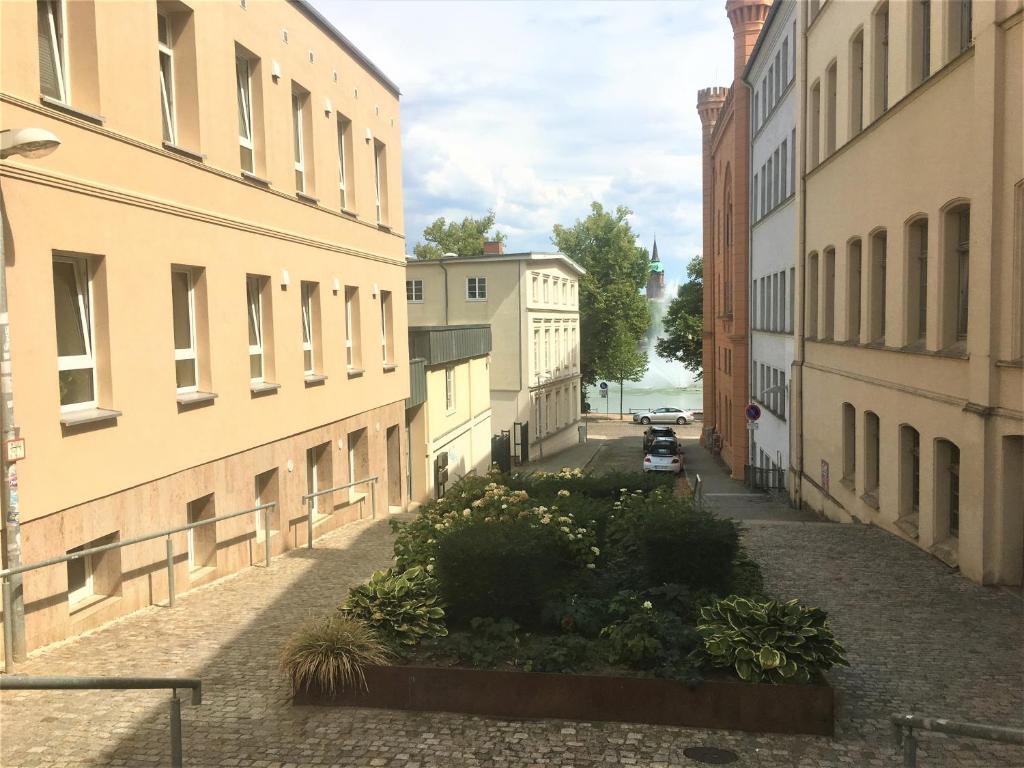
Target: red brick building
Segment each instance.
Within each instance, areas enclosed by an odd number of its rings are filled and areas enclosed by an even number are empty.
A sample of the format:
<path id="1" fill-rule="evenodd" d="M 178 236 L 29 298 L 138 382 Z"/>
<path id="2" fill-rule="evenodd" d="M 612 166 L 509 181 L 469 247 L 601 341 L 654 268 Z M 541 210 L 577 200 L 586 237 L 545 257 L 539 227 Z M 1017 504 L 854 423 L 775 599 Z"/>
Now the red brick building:
<path id="1" fill-rule="evenodd" d="M 697 108 L 703 127 L 703 164 L 704 322 L 703 345 L 705 442 L 721 449 L 721 455 L 736 477 L 742 475 L 748 452 L 748 435 L 744 410 L 747 403 L 749 326 L 748 303 L 749 156 L 750 152 L 749 93 L 742 81 L 742 73 L 772 4 L 770 0 L 727 0 L 726 11 L 734 31 L 734 76 L 731 88 L 713 87 L 699 90 Z"/>

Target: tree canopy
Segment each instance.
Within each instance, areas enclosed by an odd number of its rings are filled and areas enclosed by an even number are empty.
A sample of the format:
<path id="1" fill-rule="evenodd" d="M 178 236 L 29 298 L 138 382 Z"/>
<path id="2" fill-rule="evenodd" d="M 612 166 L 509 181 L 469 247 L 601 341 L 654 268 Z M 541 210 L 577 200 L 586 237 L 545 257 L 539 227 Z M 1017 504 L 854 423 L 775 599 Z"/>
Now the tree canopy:
<path id="1" fill-rule="evenodd" d="M 703 377 L 702 358 L 703 308 L 703 262 L 701 256 L 695 256 L 687 265 L 688 281 L 679 287 L 676 297 L 671 301 L 664 317 L 665 336 L 659 338 L 656 343 L 657 354 L 662 358 L 681 361 L 687 369 L 696 373 L 699 379 Z"/>
<path id="2" fill-rule="evenodd" d="M 590 215 L 568 227 L 555 224 L 552 241 L 560 252 L 580 264 L 588 272 L 579 281 L 579 296 L 581 339 L 581 379 L 584 384 L 594 385 L 599 376 L 620 381 L 619 373 L 625 369 L 650 323 L 650 317 L 646 299 L 639 293 L 648 278 L 650 262 L 647 250 L 635 244 L 636 236 L 626 219 L 632 212 L 624 206 L 617 207 L 614 212 L 606 211 L 600 203 L 592 202 Z"/>
<path id="3" fill-rule="evenodd" d="M 453 221 L 449 222 L 443 217 L 439 217 L 424 229 L 423 236 L 425 242 L 414 245 L 414 255 L 419 259 L 437 259 L 448 253 L 453 253 L 459 257 L 478 256 L 483 254 L 485 242 L 489 240 L 505 242 L 505 235 L 497 231 L 488 236 L 495 223 L 495 212 L 491 210 L 481 218 L 466 217 L 460 222 Z"/>

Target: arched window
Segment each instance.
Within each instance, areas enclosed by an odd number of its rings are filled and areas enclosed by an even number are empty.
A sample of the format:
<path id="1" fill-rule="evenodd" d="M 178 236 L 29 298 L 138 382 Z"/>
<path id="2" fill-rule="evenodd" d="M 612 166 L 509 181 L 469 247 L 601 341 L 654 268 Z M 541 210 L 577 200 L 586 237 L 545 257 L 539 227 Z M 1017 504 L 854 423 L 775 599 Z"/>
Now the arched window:
<path id="1" fill-rule="evenodd" d="M 935 502 L 936 518 L 935 522 L 936 540 L 942 540 L 944 532 L 952 537 L 958 537 L 960 521 L 960 450 L 956 444 L 946 439 L 936 440 L 935 460 Z"/>
<path id="2" fill-rule="evenodd" d="M 906 283 L 907 331 L 907 343 L 924 343 L 926 338 L 927 324 L 928 254 L 928 218 L 922 217 L 911 222 L 908 228 L 907 239 L 908 278 Z"/>
<path id="3" fill-rule="evenodd" d="M 873 87 L 873 117 L 876 119 L 886 112 L 889 106 L 889 4 L 886 2 L 881 4 L 875 12 L 872 19 L 874 45 L 872 73 Z"/>
<path id="4" fill-rule="evenodd" d="M 865 494 L 873 496 L 876 506 L 878 501 L 878 491 L 880 483 L 880 422 L 877 413 L 867 411 L 864 417 L 864 468 Z"/>
<path id="5" fill-rule="evenodd" d="M 861 340 L 860 328 L 861 320 L 861 290 L 862 270 L 861 261 L 862 251 L 861 240 L 857 238 L 850 241 L 847 246 L 847 274 L 846 278 L 847 298 L 847 322 L 846 337 L 848 341 L 859 344 Z"/>
<path id="6" fill-rule="evenodd" d="M 920 436 L 918 431 L 910 425 L 905 424 L 900 426 L 899 463 L 899 518 L 909 520 L 915 530 L 918 524 L 918 516 L 920 508 Z"/>
<path id="7" fill-rule="evenodd" d="M 940 312 L 941 334 L 940 348 L 946 348 L 961 342 L 966 343 L 968 334 L 970 278 L 970 227 L 971 213 L 969 204 L 959 204 L 948 209 L 943 216 L 942 245 L 941 251 L 942 261 L 940 281 L 941 289 L 941 308 Z"/>
<path id="8" fill-rule="evenodd" d="M 856 412 L 854 406 L 849 403 L 843 403 L 842 410 L 842 430 L 843 466 L 842 480 L 852 487 L 855 483 L 856 459 Z"/>
<path id="9" fill-rule="evenodd" d="M 885 344 L 886 328 L 886 301 L 887 270 L 886 261 L 887 253 L 887 234 L 885 230 L 879 230 L 871 236 L 871 270 L 869 283 L 868 300 L 869 313 L 868 342 Z"/>
<path id="10" fill-rule="evenodd" d="M 806 294 L 805 299 L 806 312 L 805 317 L 806 330 L 805 337 L 814 339 L 818 337 L 818 255 L 815 251 L 807 256 Z"/>
<path id="11" fill-rule="evenodd" d="M 835 248 L 825 248 L 824 253 L 822 287 L 823 291 L 822 302 L 823 315 L 822 338 L 827 339 L 834 339 L 835 289 Z"/>
<path id="12" fill-rule="evenodd" d="M 860 133 L 863 128 L 864 72 L 864 42 L 863 27 L 857 31 L 851 42 L 850 53 L 850 134 L 851 138 Z"/>

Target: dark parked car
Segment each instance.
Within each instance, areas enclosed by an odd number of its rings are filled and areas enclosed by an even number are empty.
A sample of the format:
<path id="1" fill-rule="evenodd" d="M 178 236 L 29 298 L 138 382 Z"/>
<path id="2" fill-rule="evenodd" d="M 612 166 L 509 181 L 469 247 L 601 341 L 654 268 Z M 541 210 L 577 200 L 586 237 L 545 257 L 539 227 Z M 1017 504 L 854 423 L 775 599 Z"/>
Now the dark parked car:
<path id="1" fill-rule="evenodd" d="M 655 439 L 669 439 L 677 443 L 675 431 L 670 427 L 666 426 L 651 426 L 643 433 L 643 450 L 646 453 Z"/>

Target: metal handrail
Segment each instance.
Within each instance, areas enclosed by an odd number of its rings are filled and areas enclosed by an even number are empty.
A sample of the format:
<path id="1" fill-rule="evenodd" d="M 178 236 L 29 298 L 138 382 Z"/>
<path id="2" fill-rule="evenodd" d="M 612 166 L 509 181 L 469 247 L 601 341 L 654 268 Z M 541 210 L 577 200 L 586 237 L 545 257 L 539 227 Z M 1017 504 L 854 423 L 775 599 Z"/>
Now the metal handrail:
<path id="1" fill-rule="evenodd" d="M 170 701 L 170 728 L 171 764 L 172 768 L 182 768 L 183 764 L 181 718 L 180 700 L 177 696 L 177 689 L 192 689 L 191 704 L 201 705 L 201 680 L 197 678 L 107 677 L 16 676 L 5 675 L 0 677 L 0 690 L 123 690 L 146 689 L 172 689 L 172 695 Z"/>
<path id="2" fill-rule="evenodd" d="M 314 513 L 313 500 L 321 496 L 350 488 L 359 485 L 369 483 L 371 499 L 371 519 L 376 519 L 376 486 L 379 476 L 374 475 L 363 479 L 327 489 L 317 491 L 310 494 L 306 494 L 301 497 L 302 501 L 307 507 L 307 545 L 308 549 L 313 549 L 313 517 Z M 362 511 L 360 507 L 360 519 L 362 519 Z"/>
<path id="3" fill-rule="evenodd" d="M 2 592 L 5 669 L 8 674 L 14 669 L 13 647 L 12 602 L 10 576 L 60 564 L 114 549 L 118 549 L 156 539 L 166 537 L 166 556 L 168 579 L 168 606 L 173 607 L 175 602 L 174 551 L 172 535 L 262 510 L 268 510 L 276 507 L 277 502 L 269 502 L 251 508 L 199 521 L 174 528 L 83 550 L 74 553 L 8 569 L 0 570 L 0 588 Z M 270 514 L 265 514 L 264 519 L 264 551 L 265 567 L 269 567 L 271 558 L 270 527 Z"/>
<path id="4" fill-rule="evenodd" d="M 700 512 L 702 510 L 704 498 L 703 493 L 703 481 L 699 473 L 695 473 L 695 478 L 693 490 L 693 498 L 696 511 Z"/>
<path id="5" fill-rule="evenodd" d="M 1024 746 L 1024 729 L 950 720 L 945 718 L 933 718 L 910 714 L 892 715 L 891 720 L 894 727 L 895 744 L 897 752 L 902 752 L 904 768 L 915 768 L 918 738 L 914 733 L 915 729 Z"/>

